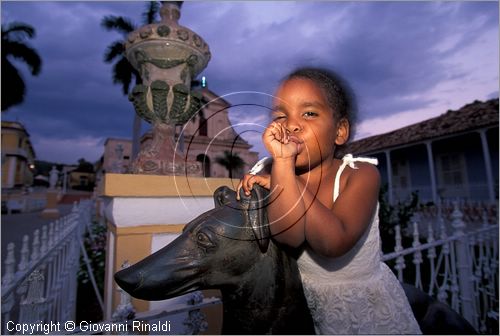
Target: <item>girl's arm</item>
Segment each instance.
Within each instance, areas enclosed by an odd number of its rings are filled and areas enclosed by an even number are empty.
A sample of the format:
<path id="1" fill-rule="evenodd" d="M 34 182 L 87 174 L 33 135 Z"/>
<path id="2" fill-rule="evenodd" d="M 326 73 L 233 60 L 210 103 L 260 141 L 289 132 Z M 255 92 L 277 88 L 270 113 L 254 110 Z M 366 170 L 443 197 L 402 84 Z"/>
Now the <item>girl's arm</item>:
<path id="1" fill-rule="evenodd" d="M 271 232 L 276 240 L 287 245 L 294 247 L 300 246 L 305 240 L 306 209 L 302 195 L 303 188 L 299 187 L 299 182 L 295 174 L 295 157 L 290 158 L 274 158 L 271 174 L 271 188 L 272 192 L 267 209 Z"/>
<path id="2" fill-rule="evenodd" d="M 305 239 L 304 231 L 305 219 L 305 210 L 304 203 L 295 173 L 295 161 L 298 151 L 297 143 L 291 141 L 286 129 L 283 124 L 276 122 L 272 122 L 265 130 L 262 137 L 264 144 L 273 157 L 273 163 L 271 171 L 270 198 L 267 209 L 271 232 L 277 241 L 284 243 L 293 247 L 297 247 L 303 243 Z"/>
<path id="3" fill-rule="evenodd" d="M 363 234 L 371 222 L 377 205 L 380 182 L 380 176 L 376 167 L 366 163 L 356 163 L 358 168 L 351 171 L 347 178 L 345 185 L 331 209 L 322 204 L 305 186 L 301 181 L 299 185 L 304 192 L 303 198 L 306 209 L 305 238 L 313 250 L 318 254 L 329 257 L 337 257 L 343 255 L 353 247 Z"/>
<path id="4" fill-rule="evenodd" d="M 283 174 L 284 171 L 289 169 L 288 164 L 281 160 L 275 171 L 275 176 L 279 175 L 280 184 L 275 183 L 271 189 L 271 175 L 258 175 L 246 174 L 240 181 L 236 190 L 236 198 L 240 201 L 240 191 L 242 188 L 246 196 L 249 196 L 254 184 L 258 184 L 266 189 L 271 190 L 270 199 L 267 210 L 272 234 L 277 235 L 276 240 L 292 246 L 298 246 L 304 242 L 304 210 L 303 201 L 300 196 L 295 196 L 302 191 L 298 186 L 299 180 L 293 175 L 294 182 L 288 173 Z M 286 180 L 292 181 L 291 186 L 285 189 L 284 185 L 288 183 L 280 179 L 285 176 Z M 295 210 L 287 213 L 280 210 L 286 208 Z M 290 164 L 294 167 L 294 159 Z M 275 177 L 275 181 L 279 179 Z M 291 193 L 290 190 L 295 191 Z"/>

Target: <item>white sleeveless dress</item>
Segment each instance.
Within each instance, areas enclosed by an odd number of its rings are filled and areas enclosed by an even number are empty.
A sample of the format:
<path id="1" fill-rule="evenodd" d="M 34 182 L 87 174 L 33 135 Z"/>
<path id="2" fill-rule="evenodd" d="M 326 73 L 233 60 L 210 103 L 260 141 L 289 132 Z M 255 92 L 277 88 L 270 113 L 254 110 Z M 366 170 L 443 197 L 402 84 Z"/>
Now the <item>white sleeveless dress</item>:
<path id="1" fill-rule="evenodd" d="M 333 258 L 326 258 L 315 253 L 312 249 L 308 248 L 302 253 L 298 260 L 298 264 L 302 279 L 305 295 L 314 320 L 316 333 L 321 334 L 420 334 L 421 332 L 401 285 L 388 266 L 380 260 L 381 253 L 379 231 L 378 206 L 371 224 L 361 238 L 351 250 L 341 257 Z M 354 158 L 349 154 L 343 157 L 343 162 L 336 175 L 334 187 L 334 203 L 338 196 L 340 176 L 347 165 L 356 170 L 354 162 L 359 161 L 377 164 L 377 159 L 359 158 Z"/>

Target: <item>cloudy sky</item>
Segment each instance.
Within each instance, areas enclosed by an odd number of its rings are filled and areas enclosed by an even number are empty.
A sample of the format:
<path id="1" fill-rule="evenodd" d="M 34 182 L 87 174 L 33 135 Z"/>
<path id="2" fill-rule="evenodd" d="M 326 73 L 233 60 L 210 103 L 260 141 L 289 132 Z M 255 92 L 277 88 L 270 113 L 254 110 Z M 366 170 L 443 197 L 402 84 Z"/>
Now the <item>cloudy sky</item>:
<path id="1" fill-rule="evenodd" d="M 233 104 L 265 102 L 283 76 L 299 65 L 325 66 L 337 71 L 350 82 L 358 98 L 359 112 L 357 139 L 378 134 L 433 117 L 476 100 L 485 100 L 498 97 L 499 83 L 499 13 L 497 1 L 439 2 L 422 1 L 416 2 L 344 2 L 265 2 L 197 1 L 184 3 L 180 23 L 201 35 L 210 46 L 213 58 L 202 74 L 207 77 L 210 89 Z M 38 36 L 28 43 L 38 51 L 43 60 L 42 73 L 37 77 L 30 76 L 23 64 L 17 63 L 27 84 L 26 102 L 2 113 L 3 120 L 18 120 L 26 126 L 31 137 L 38 159 L 74 164 L 81 157 L 93 162 L 102 155 L 104 140 L 109 137 L 130 138 L 134 111 L 132 105 L 121 92 L 121 87 L 112 83 L 111 65 L 103 62 L 103 55 L 107 46 L 121 37 L 118 33 L 105 31 L 99 25 L 105 15 L 119 15 L 129 17 L 139 26 L 146 2 L 17 2 L 1 1 L 1 24 L 19 20 L 35 27 Z M 268 118 L 266 109 L 254 107 L 230 110 L 232 123 L 255 123 L 254 130 L 243 135 L 262 156 L 265 152 L 260 144 L 260 126 L 266 125 Z"/>

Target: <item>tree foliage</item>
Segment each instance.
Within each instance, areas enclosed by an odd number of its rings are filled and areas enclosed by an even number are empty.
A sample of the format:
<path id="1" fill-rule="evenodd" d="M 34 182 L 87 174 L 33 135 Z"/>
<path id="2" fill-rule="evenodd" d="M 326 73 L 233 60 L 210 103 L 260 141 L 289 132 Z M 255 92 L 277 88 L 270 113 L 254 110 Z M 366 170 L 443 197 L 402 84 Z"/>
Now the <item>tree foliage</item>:
<path id="1" fill-rule="evenodd" d="M 413 215 L 417 212 L 420 206 L 418 192 L 416 191 L 412 192 L 409 198 L 403 201 L 398 201 L 396 204 L 392 205 L 388 202 L 387 196 L 388 190 L 388 185 L 386 184 L 381 187 L 379 195 L 379 227 L 382 244 L 382 249 L 384 253 L 394 252 L 395 240 L 395 233 L 394 229 L 396 225 L 400 225 L 401 230 L 407 230 Z"/>
<path id="2" fill-rule="evenodd" d="M 223 156 L 216 157 L 215 161 L 219 164 L 223 166 L 227 169 L 229 174 L 229 178 L 233 178 L 233 172 L 243 167 L 245 163 L 243 159 L 241 159 L 237 153 L 233 153 L 229 151 L 225 150 L 227 151 L 224 151 Z"/>
<path id="3" fill-rule="evenodd" d="M 79 172 L 94 173 L 94 165 L 83 158 L 80 158 L 78 161 L 78 165 L 75 171 Z"/>
<path id="4" fill-rule="evenodd" d="M 35 37 L 36 33 L 34 28 L 27 24 L 20 22 L 11 22 L 13 23 L 1 26 L 1 45 L 2 51 L 1 56 L 2 60 L 1 83 L 2 81 L 1 102 L 1 110 L 4 111 L 15 105 L 21 104 L 24 101 L 26 93 L 26 86 L 23 78 L 20 72 L 14 65 L 11 60 L 15 59 L 26 64 L 30 72 L 34 76 L 38 76 L 41 70 L 42 61 L 37 51 L 26 43 L 26 39 L 31 39 Z"/>
<path id="5" fill-rule="evenodd" d="M 126 95 L 130 92 L 130 87 L 133 81 L 137 84 L 142 83 L 142 80 L 137 70 L 130 64 L 125 55 L 125 42 L 128 34 L 129 34 L 138 28 L 131 19 L 120 16 L 109 15 L 104 17 L 101 22 L 101 26 L 108 31 L 115 31 L 122 35 L 122 39 L 112 42 L 107 48 L 104 55 L 104 61 L 107 63 L 111 63 L 115 62 L 112 69 L 113 83 L 121 85 L 123 94 Z M 143 24 L 150 24 L 155 22 L 158 16 L 160 6 L 159 5 L 158 1 L 151 1 L 147 3 L 145 12 L 142 13 L 143 20 Z"/>

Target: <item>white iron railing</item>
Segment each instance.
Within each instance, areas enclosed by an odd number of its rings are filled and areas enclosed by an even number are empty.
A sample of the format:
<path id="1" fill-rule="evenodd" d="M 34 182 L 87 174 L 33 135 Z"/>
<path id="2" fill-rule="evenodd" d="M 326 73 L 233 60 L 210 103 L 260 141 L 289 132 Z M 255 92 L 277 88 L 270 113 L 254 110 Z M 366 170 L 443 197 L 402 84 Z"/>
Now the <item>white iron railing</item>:
<path id="1" fill-rule="evenodd" d="M 4 274 L 2 278 L 1 312 L 2 320 L 2 334 L 24 333 L 20 326 L 45 327 L 47 324 L 74 320 L 76 311 L 77 277 L 80 254 L 80 246 L 78 242 L 82 240 L 82 236 L 86 226 L 90 223 L 92 210 L 92 202 L 87 200 L 74 205 L 70 214 L 42 227 L 41 230 L 35 230 L 31 238 L 27 234 L 23 238 L 20 253 L 20 260 L 16 262 L 14 243 L 9 243 L 4 261 Z M 45 333 L 42 329 L 33 333 L 37 334 Z"/>
<path id="2" fill-rule="evenodd" d="M 411 234 L 412 246 L 404 249 L 402 243 L 404 236 L 399 224 L 395 228 L 395 252 L 386 254 L 382 257 L 394 270 L 399 280 L 414 284 L 418 288 L 446 303 L 465 318 L 481 333 L 491 333 L 493 324 L 498 326 L 498 241 L 499 227 L 496 207 L 479 204 L 461 204 L 455 201 L 452 207 L 446 204 L 437 208 L 435 212 L 427 210 L 412 219 L 411 232 L 406 232 L 407 236 Z M 426 239 L 420 239 L 423 234 Z"/>

